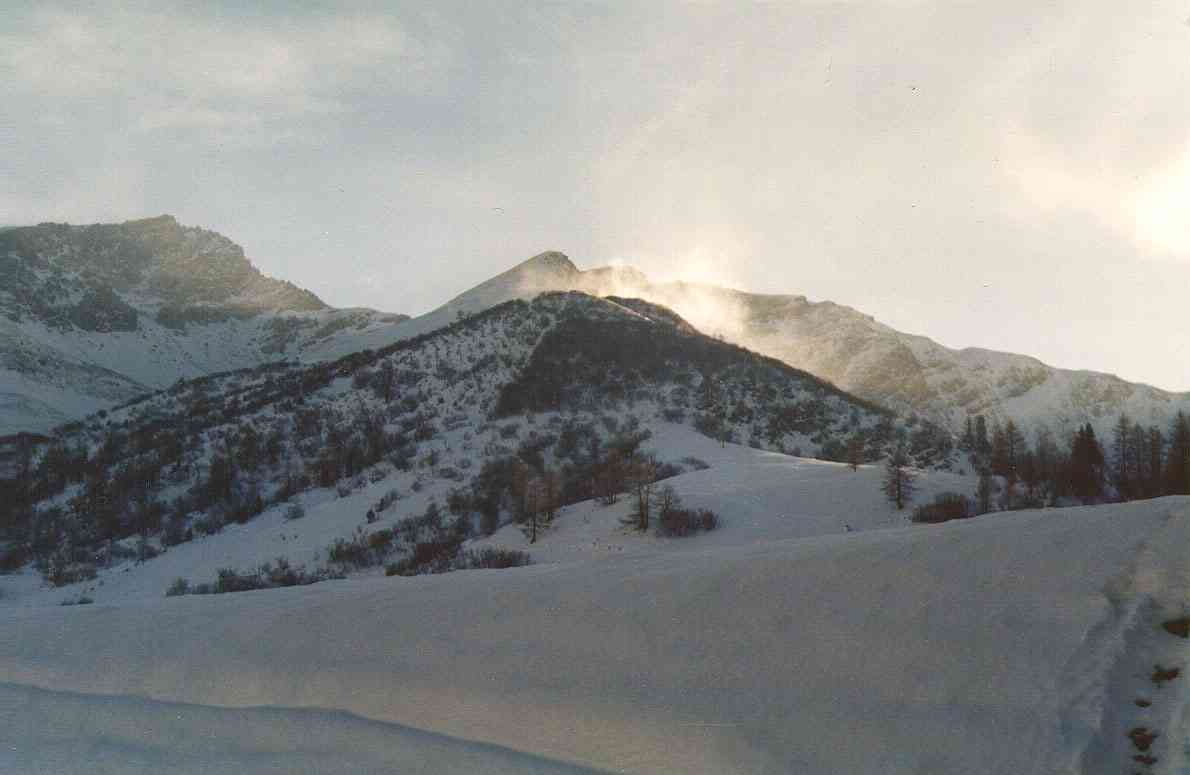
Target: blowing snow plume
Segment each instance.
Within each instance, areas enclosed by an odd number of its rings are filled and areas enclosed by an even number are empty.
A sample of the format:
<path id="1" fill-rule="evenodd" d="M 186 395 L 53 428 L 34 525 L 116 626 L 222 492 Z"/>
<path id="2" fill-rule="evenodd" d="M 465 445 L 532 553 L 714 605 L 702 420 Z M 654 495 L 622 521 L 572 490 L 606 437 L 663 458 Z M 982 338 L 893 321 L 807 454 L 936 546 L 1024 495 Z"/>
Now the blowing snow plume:
<path id="1" fill-rule="evenodd" d="M 577 290 L 599 296 L 635 297 L 669 308 L 703 332 L 778 359 L 828 381 L 856 395 L 903 413 L 913 413 L 960 433 L 967 419 L 979 415 L 1002 422 L 1012 419 L 1022 427 L 1065 436 L 1088 421 L 1104 437 L 1121 413 L 1143 423 L 1166 427 L 1178 410 L 1190 410 L 1190 394 L 1175 394 L 1101 373 L 1054 368 L 1030 356 L 972 348 L 952 350 L 926 337 L 900 332 L 853 308 L 828 301 L 814 302 L 801 295 L 755 294 L 714 283 L 681 279 L 684 273 L 712 278 L 723 273 L 693 259 L 674 273 L 679 279 L 657 283 L 637 269 L 621 264 L 580 271 L 564 254 L 548 251 L 463 294 L 432 315 L 441 315 L 447 310 L 479 308 L 507 298 L 527 298 L 547 290 Z"/>

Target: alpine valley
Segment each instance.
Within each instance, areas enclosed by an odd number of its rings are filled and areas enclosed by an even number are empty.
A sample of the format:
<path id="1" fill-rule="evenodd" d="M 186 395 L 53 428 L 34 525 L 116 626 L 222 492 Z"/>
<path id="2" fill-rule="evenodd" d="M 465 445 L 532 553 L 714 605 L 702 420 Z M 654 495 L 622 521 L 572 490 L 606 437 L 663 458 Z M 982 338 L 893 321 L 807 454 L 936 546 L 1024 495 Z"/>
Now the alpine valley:
<path id="1" fill-rule="evenodd" d="M 230 239 L 162 217 L 114 225 L 21 227 L 0 231 L 0 390 L 0 771 L 26 773 L 787 773 L 1186 773 L 1189 759 L 1190 429 L 1188 398 L 1101 374 L 1056 370 L 1024 355 L 948 349 L 832 303 L 683 283 L 656 283 L 626 266 L 581 270 L 562 253 L 544 252 L 415 318 L 363 309 L 331 309 L 312 293 L 261 274 Z"/>

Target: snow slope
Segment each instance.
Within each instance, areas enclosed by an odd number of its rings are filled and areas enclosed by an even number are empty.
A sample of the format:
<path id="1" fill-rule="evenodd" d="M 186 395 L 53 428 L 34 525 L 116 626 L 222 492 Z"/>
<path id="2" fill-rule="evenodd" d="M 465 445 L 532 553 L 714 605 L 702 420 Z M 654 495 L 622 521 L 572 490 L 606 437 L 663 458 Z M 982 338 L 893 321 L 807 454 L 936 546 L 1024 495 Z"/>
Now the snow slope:
<path id="1" fill-rule="evenodd" d="M 0 770 L 22 772 L 153 771 L 164 762 L 192 772 L 565 772 L 570 764 L 611 772 L 774 773 L 1088 773 L 1132 771 L 1126 731 L 1141 720 L 1157 730 L 1155 773 L 1185 772 L 1186 680 L 1157 687 L 1145 678 L 1151 659 L 1186 667 L 1187 643 L 1160 631 L 1157 622 L 1190 606 L 1190 499 L 996 515 L 938 526 L 906 526 L 874 493 L 878 473 L 718 444 L 675 426 L 657 428 L 652 444 L 703 457 L 712 467 L 670 480 L 690 505 L 722 508 L 723 528 L 690 540 L 641 537 L 618 526 L 625 507 L 570 506 L 534 548 L 536 565 L 504 571 L 474 571 L 410 578 L 364 577 L 306 587 L 207 597 L 169 598 L 134 594 L 137 576 L 159 563 L 165 578 L 185 560 L 184 550 L 235 535 L 228 532 L 175 549 L 98 586 L 96 605 L 67 607 L 6 577 L 0 618 Z M 290 526 L 304 530 L 335 521 L 333 500 Z M 923 488 L 957 488 L 962 478 L 931 472 Z M 507 529 L 486 541 L 524 545 L 523 536 Z M 1142 693 L 1157 700 L 1148 710 L 1127 704 Z"/>
<path id="2" fill-rule="evenodd" d="M 793 457 L 733 444 L 721 445 L 688 427 L 655 420 L 646 425 L 653 435 L 644 449 L 669 462 L 693 455 L 712 467 L 665 480 L 689 506 L 715 509 L 724 524 L 716 531 L 679 541 L 639 535 L 622 527 L 631 505 L 626 497 L 610 508 L 588 501 L 566 507 L 537 544 L 530 546 L 518 525 L 508 525 L 491 537 L 472 541 L 470 546 L 496 546 L 529 551 L 537 562 L 592 560 L 620 554 L 642 555 L 806 537 L 907 525 L 908 511 L 897 512 L 880 494 L 881 466 L 863 466 L 855 473 L 843 464 Z M 299 497 L 308 515 L 298 521 L 285 520 L 285 504 L 273 506 L 247 524 L 228 524 L 221 532 L 168 548 L 162 556 L 139 564 L 126 563 L 100 569 L 96 580 L 54 589 L 30 566 L 18 574 L 0 576 L 0 606 L 54 606 L 86 596 L 103 605 L 160 599 L 173 580 L 212 581 L 221 568 L 251 569 L 282 556 L 311 570 L 326 561 L 326 548 L 338 538 L 349 539 L 357 527 L 372 532 L 392 527 L 404 518 L 422 513 L 432 499 L 442 503 L 455 483 L 414 472 L 395 472 L 342 498 L 329 489 L 316 489 Z M 976 486 L 973 478 L 932 470 L 918 475 L 918 500 L 924 502 L 943 491 L 969 492 Z M 369 507 L 394 488 L 403 496 L 369 526 L 363 518 Z M 442 450 L 462 446 L 462 433 L 450 434 L 441 444 Z"/>

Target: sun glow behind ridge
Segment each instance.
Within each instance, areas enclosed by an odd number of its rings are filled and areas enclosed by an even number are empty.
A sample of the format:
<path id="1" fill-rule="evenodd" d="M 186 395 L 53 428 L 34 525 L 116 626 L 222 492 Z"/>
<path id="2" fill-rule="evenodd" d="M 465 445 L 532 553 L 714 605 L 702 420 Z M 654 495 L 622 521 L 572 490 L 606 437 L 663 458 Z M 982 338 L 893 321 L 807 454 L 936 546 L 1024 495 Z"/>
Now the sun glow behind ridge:
<path id="1" fill-rule="evenodd" d="M 1136 238 L 1159 251 L 1159 257 L 1190 261 L 1190 148 L 1188 148 L 1173 165 L 1152 177 L 1137 194 L 1134 207 Z"/>

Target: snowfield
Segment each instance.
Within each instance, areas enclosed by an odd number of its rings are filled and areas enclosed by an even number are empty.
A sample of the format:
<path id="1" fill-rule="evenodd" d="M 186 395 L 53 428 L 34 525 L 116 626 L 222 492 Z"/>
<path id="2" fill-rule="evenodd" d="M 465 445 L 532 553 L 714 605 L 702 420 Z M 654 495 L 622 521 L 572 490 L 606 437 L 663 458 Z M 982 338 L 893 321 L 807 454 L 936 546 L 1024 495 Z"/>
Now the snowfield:
<path id="1" fill-rule="evenodd" d="M 272 524 L 269 516 L 171 550 L 153 561 L 101 574 L 94 605 L 60 607 L 72 589 L 44 590 L 29 576 L 0 577 L 0 772 L 240 772 L 1047 773 L 1187 772 L 1186 677 L 1156 685 L 1149 676 L 1155 666 L 1190 668 L 1189 642 L 1161 631 L 1161 620 L 1190 613 L 1190 498 L 994 515 L 936 526 L 913 526 L 880 499 L 878 470 L 811 461 L 711 441 L 679 426 L 660 425 L 650 445 L 703 458 L 711 467 L 669 480 L 689 506 L 715 508 L 723 518 L 720 530 L 683 540 L 638 536 L 619 525 L 628 504 L 569 506 L 535 546 L 511 526 L 480 542 L 530 549 L 534 566 L 409 578 L 366 576 L 297 588 L 165 599 L 164 588 L 176 575 L 207 581 L 216 568 L 311 552 L 359 524 L 359 506 L 340 499 L 312 505 L 303 521 Z M 1126 732 L 1140 724 L 1160 732 L 1149 752 L 1157 763 L 1139 768 Z M 947 489 L 971 490 L 972 479 L 932 472 L 921 477 L 922 500 Z M 295 533 L 279 550 L 276 534 Z"/>

